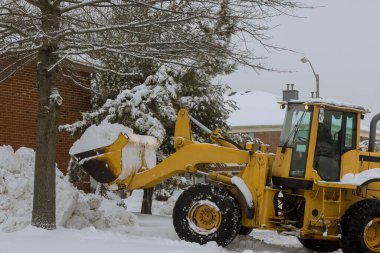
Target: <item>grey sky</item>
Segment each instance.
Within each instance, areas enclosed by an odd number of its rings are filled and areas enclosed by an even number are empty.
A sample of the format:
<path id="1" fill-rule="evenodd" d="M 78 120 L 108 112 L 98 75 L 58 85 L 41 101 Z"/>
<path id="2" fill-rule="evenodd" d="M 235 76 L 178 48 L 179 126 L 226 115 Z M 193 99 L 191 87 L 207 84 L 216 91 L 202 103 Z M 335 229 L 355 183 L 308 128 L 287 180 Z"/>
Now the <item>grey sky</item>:
<path id="1" fill-rule="evenodd" d="M 302 10 L 295 13 L 306 18 L 281 17 L 273 19 L 272 25 L 281 25 L 269 32 L 273 37 L 273 44 L 290 48 L 302 53 L 302 54 L 274 51 L 268 54 L 262 48 L 258 52 L 262 55 L 270 57 L 267 61 L 268 65 L 275 68 L 296 71 L 291 73 L 262 72 L 258 74 L 249 68 L 242 68 L 228 76 L 219 79 L 223 82 L 228 84 L 235 90 L 262 90 L 281 95 L 286 83 L 293 83 L 300 92 L 301 99 L 310 97 L 311 91 L 315 91 L 315 79 L 308 64 L 301 63 L 300 58 L 306 56 L 312 63 L 316 71 L 320 76 L 320 97 L 355 103 L 370 109 L 373 113 L 366 117 L 366 125 L 375 113 L 380 113 L 380 67 L 380 1 L 374 0 L 355 1 L 351 0 L 309 1 L 303 0 L 304 3 L 323 6 L 323 7 L 311 10 Z"/>

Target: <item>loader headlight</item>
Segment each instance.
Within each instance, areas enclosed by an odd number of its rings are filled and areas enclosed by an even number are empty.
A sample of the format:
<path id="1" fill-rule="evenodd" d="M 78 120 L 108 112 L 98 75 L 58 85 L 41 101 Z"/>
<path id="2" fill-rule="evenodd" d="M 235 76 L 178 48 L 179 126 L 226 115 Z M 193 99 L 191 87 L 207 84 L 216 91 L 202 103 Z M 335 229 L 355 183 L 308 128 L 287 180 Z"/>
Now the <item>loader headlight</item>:
<path id="1" fill-rule="evenodd" d="M 309 106 L 307 105 L 304 106 L 304 107 L 307 112 L 309 110 Z"/>

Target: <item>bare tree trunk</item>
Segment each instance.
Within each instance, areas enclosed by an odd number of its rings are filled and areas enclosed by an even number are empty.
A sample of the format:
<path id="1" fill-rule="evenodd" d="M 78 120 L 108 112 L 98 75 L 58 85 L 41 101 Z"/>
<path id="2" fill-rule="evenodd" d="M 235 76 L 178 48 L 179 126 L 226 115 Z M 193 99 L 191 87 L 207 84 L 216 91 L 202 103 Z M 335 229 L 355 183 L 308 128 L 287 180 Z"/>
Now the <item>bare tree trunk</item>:
<path id="1" fill-rule="evenodd" d="M 152 208 L 153 190 L 155 189 L 152 187 L 153 188 L 144 189 L 144 193 L 143 198 L 141 212 L 143 214 L 152 214 L 151 208 Z"/>
<path id="2" fill-rule="evenodd" d="M 47 37 L 44 41 L 43 48 L 39 50 L 38 55 L 37 77 L 38 83 L 38 112 L 37 135 L 37 142 L 35 166 L 34 191 L 32 218 L 32 225 L 48 229 L 56 229 L 55 202 L 56 195 L 55 192 L 55 179 L 56 139 L 60 106 L 63 100 L 59 95 L 57 87 L 57 80 L 58 68 L 53 67 L 58 59 L 54 53 L 58 48 L 55 42 Z M 45 1 L 46 5 L 41 10 L 43 15 L 41 27 L 44 32 L 48 32 L 59 28 L 59 18 L 57 13 L 50 9 L 51 5 Z"/>

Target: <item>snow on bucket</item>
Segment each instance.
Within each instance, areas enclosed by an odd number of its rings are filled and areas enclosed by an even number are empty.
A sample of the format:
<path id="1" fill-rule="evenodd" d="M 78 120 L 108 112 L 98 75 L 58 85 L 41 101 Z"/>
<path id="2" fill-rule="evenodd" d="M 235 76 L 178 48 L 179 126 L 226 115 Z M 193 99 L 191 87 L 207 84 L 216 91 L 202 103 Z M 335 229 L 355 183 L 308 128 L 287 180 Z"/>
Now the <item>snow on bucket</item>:
<path id="1" fill-rule="evenodd" d="M 122 125 L 118 124 L 111 124 L 104 120 L 100 125 L 93 125 L 86 130 L 79 140 L 76 141 L 70 150 L 70 154 L 97 182 L 110 184 L 123 182 L 125 185 L 137 171 L 142 168 L 153 168 L 156 164 L 156 150 L 160 145 L 154 137 L 133 134 L 133 130 Z"/>

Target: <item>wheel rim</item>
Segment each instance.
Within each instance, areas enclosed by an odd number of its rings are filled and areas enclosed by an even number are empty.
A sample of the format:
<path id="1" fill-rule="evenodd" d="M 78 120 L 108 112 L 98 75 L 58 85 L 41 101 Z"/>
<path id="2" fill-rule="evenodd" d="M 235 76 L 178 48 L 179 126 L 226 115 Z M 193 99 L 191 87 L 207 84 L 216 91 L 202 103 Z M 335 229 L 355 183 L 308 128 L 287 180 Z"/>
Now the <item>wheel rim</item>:
<path id="1" fill-rule="evenodd" d="M 201 234 L 207 234 L 215 232 L 220 226 L 222 217 L 221 213 L 218 207 L 212 202 L 207 200 L 203 200 L 194 204 L 190 209 L 188 217 L 191 228 L 197 232 Z"/>
<path id="2" fill-rule="evenodd" d="M 380 218 L 375 218 L 370 221 L 365 228 L 364 233 L 364 240 L 366 245 L 371 251 L 376 252 L 380 252 Z"/>

